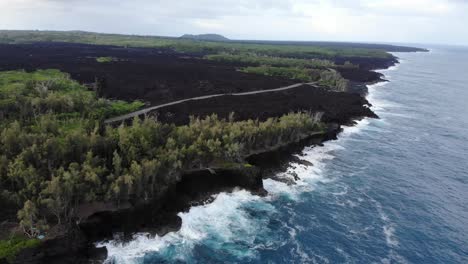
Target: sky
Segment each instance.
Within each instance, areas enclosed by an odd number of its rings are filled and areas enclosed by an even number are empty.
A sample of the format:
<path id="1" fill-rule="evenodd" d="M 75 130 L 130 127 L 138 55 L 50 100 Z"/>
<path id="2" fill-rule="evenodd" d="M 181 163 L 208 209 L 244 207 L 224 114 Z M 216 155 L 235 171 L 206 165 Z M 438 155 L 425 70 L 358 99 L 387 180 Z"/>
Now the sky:
<path id="1" fill-rule="evenodd" d="M 97 32 L 168 36 L 178 36 L 186 34 L 218 33 L 232 39 L 328 41 L 384 42 L 405 43 L 423 43 L 468 45 L 468 0 L 244 0 L 0 0 L 0 29 L 76 30 L 81 30 Z"/>

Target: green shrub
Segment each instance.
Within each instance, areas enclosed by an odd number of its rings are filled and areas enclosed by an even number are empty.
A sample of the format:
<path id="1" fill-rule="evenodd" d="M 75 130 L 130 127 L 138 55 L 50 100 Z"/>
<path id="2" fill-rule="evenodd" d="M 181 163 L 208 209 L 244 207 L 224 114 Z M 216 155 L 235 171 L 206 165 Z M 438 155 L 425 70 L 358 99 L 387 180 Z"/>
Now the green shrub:
<path id="1" fill-rule="evenodd" d="M 303 68 L 293 67 L 290 68 L 286 67 L 261 66 L 260 66 L 258 67 L 247 67 L 242 69 L 243 72 L 257 74 L 269 76 L 285 78 L 286 79 L 292 79 L 305 82 L 310 82 L 314 80 L 311 70 Z"/>

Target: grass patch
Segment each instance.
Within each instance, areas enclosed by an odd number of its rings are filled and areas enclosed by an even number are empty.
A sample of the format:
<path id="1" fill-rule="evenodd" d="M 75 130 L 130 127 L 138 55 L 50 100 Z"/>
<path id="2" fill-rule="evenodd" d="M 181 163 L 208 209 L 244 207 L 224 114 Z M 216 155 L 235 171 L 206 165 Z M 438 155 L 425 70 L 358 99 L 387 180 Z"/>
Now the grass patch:
<path id="1" fill-rule="evenodd" d="M 7 240 L 0 240 L 0 260 L 4 259 L 8 262 L 11 263 L 13 262 L 15 257 L 21 250 L 29 248 L 33 248 L 39 246 L 41 242 L 37 239 L 30 239 L 23 237 L 19 236 L 15 236 Z"/>
<path id="2" fill-rule="evenodd" d="M 112 62 L 117 61 L 117 58 L 113 57 L 99 57 L 95 59 L 97 60 L 96 61 L 100 63 L 108 63 Z"/>
<path id="3" fill-rule="evenodd" d="M 104 111 L 101 115 L 108 117 L 113 116 L 117 116 L 136 111 L 140 109 L 146 104 L 142 102 L 137 100 L 137 101 L 130 102 L 122 101 L 118 100 L 120 101 L 113 101 L 102 110 Z"/>

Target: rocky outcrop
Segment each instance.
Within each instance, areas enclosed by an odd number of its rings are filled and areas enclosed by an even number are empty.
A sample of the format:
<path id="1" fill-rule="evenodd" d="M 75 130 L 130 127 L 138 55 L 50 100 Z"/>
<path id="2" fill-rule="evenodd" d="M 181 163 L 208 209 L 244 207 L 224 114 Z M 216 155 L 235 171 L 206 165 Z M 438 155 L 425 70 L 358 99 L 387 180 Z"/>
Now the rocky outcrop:
<path id="1" fill-rule="evenodd" d="M 354 82 L 369 83 L 378 82 L 383 80 L 383 74 L 373 71 L 365 70 L 358 68 L 337 68 L 336 70 L 340 73 L 342 77 L 350 81 Z"/>
<path id="2" fill-rule="evenodd" d="M 377 57 L 338 57 L 334 58 L 335 63 L 339 65 L 342 65 L 348 62 L 352 63 L 354 65 L 359 65 L 360 70 L 368 70 L 385 69 L 395 65 L 397 62 L 398 64 L 398 59 L 394 56 L 390 56 L 388 57 L 381 57 L 383 58 Z"/>

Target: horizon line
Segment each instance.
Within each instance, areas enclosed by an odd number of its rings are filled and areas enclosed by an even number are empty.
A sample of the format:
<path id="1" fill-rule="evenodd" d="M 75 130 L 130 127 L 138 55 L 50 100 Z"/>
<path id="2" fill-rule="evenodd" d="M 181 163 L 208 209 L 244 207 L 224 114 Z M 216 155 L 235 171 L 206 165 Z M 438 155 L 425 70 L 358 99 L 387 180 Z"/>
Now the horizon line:
<path id="1" fill-rule="evenodd" d="M 221 42 L 249 41 L 280 42 L 313 43 L 337 43 L 364 44 L 391 45 L 430 45 L 441 46 L 464 47 L 468 47 L 468 44 L 464 44 L 430 43 L 409 42 L 391 41 L 379 41 L 357 40 L 359 41 L 351 40 L 311 40 L 271 39 L 252 39 L 230 38 L 223 34 L 210 32 L 208 33 L 185 33 L 178 36 L 174 36 L 151 34 L 130 33 L 114 32 L 92 31 L 80 29 L 65 29 L 61 30 L 51 29 L 4 29 L 0 28 L 0 31 L 27 31 L 50 32 L 78 32 L 99 34 L 108 35 L 134 36 L 139 37 L 148 37 L 163 38 L 180 39 L 184 35 L 200 35 L 213 34 L 222 36 L 227 38 L 229 40 L 223 41 L 206 40 L 204 41 Z"/>

